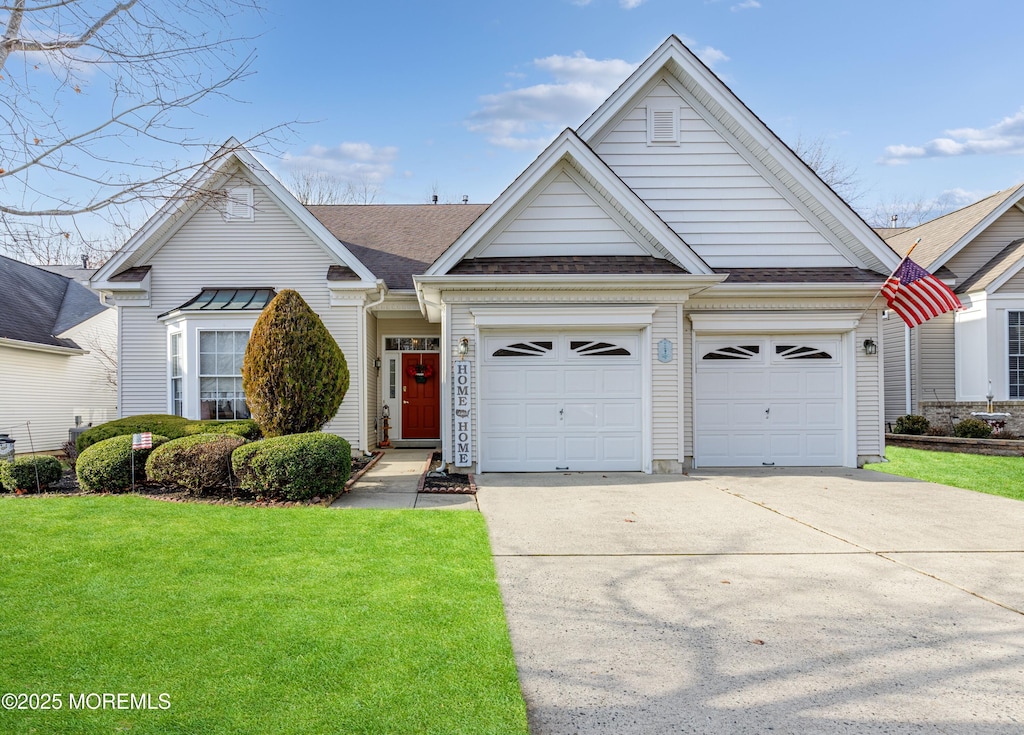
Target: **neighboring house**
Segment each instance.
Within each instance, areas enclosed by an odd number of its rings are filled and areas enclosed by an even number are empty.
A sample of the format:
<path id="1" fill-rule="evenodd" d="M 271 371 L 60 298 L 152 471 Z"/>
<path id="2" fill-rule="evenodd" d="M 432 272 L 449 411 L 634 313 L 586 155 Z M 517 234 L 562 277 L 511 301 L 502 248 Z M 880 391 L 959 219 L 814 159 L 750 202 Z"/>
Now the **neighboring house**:
<path id="1" fill-rule="evenodd" d="M 34 266 L 0 256 L 0 431 L 14 438 L 17 453 L 60 449 L 69 438 L 69 431 L 78 422 L 84 425 L 101 423 L 117 417 L 116 368 L 117 313 L 115 309 L 104 306 L 97 295 L 75 279 L 50 270 L 62 270 L 60 266 Z"/>
<path id="2" fill-rule="evenodd" d="M 441 443 L 446 461 L 483 471 L 624 470 L 677 473 L 687 466 L 788 465 L 855 466 L 883 454 L 881 365 L 863 344 L 881 339 L 880 307 L 864 311 L 899 257 L 674 36 L 670 38 L 578 129 L 565 131 L 488 207 L 469 205 L 302 206 L 253 156 L 232 141 L 97 274 L 93 282 L 121 312 L 120 406 L 123 414 L 170 411 L 196 417 L 245 415 L 239 368 L 249 331 L 266 301 L 279 289 L 296 288 L 320 315 L 348 358 L 352 385 L 337 415 L 326 427 L 366 451 L 380 440 L 382 409 L 389 409 L 392 443 Z"/>
<path id="3" fill-rule="evenodd" d="M 971 412 L 986 411 L 989 392 L 994 396 L 996 410 L 1016 415 L 1008 428 L 1024 433 L 1024 185 L 1017 185 L 955 212 L 887 237 L 886 242 L 903 256 L 917 239 L 921 240 L 910 258 L 948 283 L 964 305 L 964 311 L 947 313 L 909 331 L 895 313 L 884 322 L 886 421 L 891 422 L 903 414 L 920 414 L 945 427 L 970 416 Z"/>

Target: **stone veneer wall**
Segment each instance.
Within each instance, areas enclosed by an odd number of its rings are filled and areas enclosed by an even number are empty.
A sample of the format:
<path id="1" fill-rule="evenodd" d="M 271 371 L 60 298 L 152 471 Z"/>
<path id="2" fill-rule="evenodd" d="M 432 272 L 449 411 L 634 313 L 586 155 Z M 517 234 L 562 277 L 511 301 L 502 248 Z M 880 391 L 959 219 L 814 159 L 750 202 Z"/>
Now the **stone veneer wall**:
<path id="1" fill-rule="evenodd" d="M 987 402 L 923 401 L 921 405 L 922 414 L 935 426 L 941 426 L 951 431 L 953 425 L 967 418 L 971 418 L 971 412 L 987 412 Z M 1024 435 L 1024 401 L 993 402 L 993 412 L 1010 413 L 1005 429 L 1018 435 Z"/>

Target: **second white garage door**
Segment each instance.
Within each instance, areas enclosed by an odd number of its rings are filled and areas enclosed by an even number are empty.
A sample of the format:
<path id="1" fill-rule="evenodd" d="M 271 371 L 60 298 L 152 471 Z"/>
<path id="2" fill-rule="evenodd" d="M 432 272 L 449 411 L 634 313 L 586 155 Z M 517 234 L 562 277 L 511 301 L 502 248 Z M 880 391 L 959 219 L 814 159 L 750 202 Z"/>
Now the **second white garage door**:
<path id="1" fill-rule="evenodd" d="M 628 471 L 643 469 L 643 387 L 640 333 L 545 333 L 541 331 L 527 334 L 500 333 L 482 337 L 480 417 L 480 471 Z"/>
<path id="2" fill-rule="evenodd" d="M 757 466 L 840 466 L 844 464 L 844 400 L 841 337 L 816 337 L 784 335 L 772 337 L 760 336 L 698 339 L 696 355 L 695 414 L 695 461 L 700 467 Z"/>

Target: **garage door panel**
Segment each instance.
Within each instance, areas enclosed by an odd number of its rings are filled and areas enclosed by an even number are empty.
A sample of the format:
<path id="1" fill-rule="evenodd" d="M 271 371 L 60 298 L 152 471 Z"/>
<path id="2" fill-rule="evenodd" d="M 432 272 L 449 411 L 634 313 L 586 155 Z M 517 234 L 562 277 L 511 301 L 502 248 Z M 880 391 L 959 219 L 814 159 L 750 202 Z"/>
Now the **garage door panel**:
<path id="1" fill-rule="evenodd" d="M 550 430 L 558 427 L 560 418 L 557 407 L 551 403 L 527 403 L 523 405 L 523 422 L 519 425 L 529 431 L 538 430 Z M 503 427 L 504 428 L 519 428 L 519 426 Z"/>
<path id="2" fill-rule="evenodd" d="M 842 392 L 840 377 L 837 370 L 830 370 L 832 371 L 808 372 L 806 376 L 806 383 L 805 394 L 809 396 L 840 397 Z"/>
<path id="3" fill-rule="evenodd" d="M 640 339 L 636 333 L 605 336 L 569 333 L 551 335 L 485 335 L 481 369 L 480 471 L 553 471 L 564 466 L 572 470 L 643 470 L 643 406 L 644 384 L 639 350 Z M 536 357 L 524 353 L 537 347 Z"/>
<path id="4" fill-rule="evenodd" d="M 485 373 L 482 379 L 482 389 L 487 395 L 499 398 L 505 396 L 511 396 L 522 395 L 524 390 L 524 377 L 521 370 L 501 369 L 497 369 Z"/>
<path id="5" fill-rule="evenodd" d="M 546 435 L 540 436 L 530 436 L 524 437 L 525 459 L 526 462 L 541 462 L 550 463 L 552 467 L 558 458 L 558 440 L 556 436 Z"/>
<path id="6" fill-rule="evenodd" d="M 835 402 L 814 401 L 806 403 L 806 425 L 810 428 L 816 429 L 831 428 L 841 428 L 841 415 L 839 405 Z"/>
<path id="7" fill-rule="evenodd" d="M 555 396 L 560 394 L 562 385 L 559 373 L 556 369 L 545 369 L 525 368 L 521 370 L 523 377 L 523 384 L 522 394 L 533 397 L 542 395 Z"/>
<path id="8" fill-rule="evenodd" d="M 606 403 L 602 406 L 603 414 L 601 424 L 602 428 L 617 430 L 632 429 L 640 424 L 642 419 L 639 405 L 635 402 L 624 402 L 620 403 Z"/>
<path id="9" fill-rule="evenodd" d="M 489 402 L 482 412 L 482 419 L 497 432 L 520 426 L 523 422 L 523 407 L 521 403 L 498 402 Z"/>
<path id="10" fill-rule="evenodd" d="M 731 338 L 698 338 L 694 395 L 695 427 L 695 458 L 699 466 L 758 466 L 766 464 L 798 466 L 843 464 L 845 440 L 845 387 L 840 337 L 755 337 L 739 335 Z"/>

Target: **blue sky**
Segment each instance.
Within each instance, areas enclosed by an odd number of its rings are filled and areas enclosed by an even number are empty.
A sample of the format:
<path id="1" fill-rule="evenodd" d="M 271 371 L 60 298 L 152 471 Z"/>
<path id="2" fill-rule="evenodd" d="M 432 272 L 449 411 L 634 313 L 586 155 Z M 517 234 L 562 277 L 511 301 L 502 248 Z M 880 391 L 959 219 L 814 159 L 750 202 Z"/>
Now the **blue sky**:
<path id="1" fill-rule="evenodd" d="M 1018 58 L 1024 4 L 1003 2 L 732 0 L 552 0 L 337 3 L 268 1 L 266 13 L 248 29 L 258 32 L 256 74 L 233 92 L 247 104 L 220 105 L 204 119 L 210 138 L 244 137 L 286 119 L 310 121 L 296 127 L 279 160 L 264 159 L 284 179 L 295 166 L 314 165 L 340 176 L 367 180 L 380 188 L 379 202 L 426 202 L 434 186 L 449 200 L 492 201 L 563 127 L 576 126 L 669 34 L 677 35 L 710 66 L 755 113 L 786 142 L 822 136 L 835 155 L 857 169 L 865 194 L 861 209 L 881 200 L 930 198 L 953 191 L 968 202 L 1024 180 L 1024 91 Z"/>
<path id="2" fill-rule="evenodd" d="M 254 74 L 229 89 L 234 100 L 207 100 L 178 122 L 190 127 L 192 138 L 218 144 L 233 135 L 242 140 L 281 123 L 299 121 L 278 145 L 279 158 L 258 154 L 286 184 L 293 170 L 310 167 L 378 189 L 378 203 L 426 202 L 435 189 L 444 201 L 491 202 L 564 127 L 577 127 L 670 33 L 679 36 L 786 143 L 822 137 L 834 156 L 856 169 L 864 195 L 857 208 L 869 212 L 878 202 L 929 200 L 945 194 L 960 205 L 1024 181 L 1024 91 L 1018 62 L 1024 3 L 984 0 L 857 0 L 435 0 L 381 0 L 362 2 L 264 0 L 265 12 L 234 19 L 233 33 L 253 37 Z"/>

